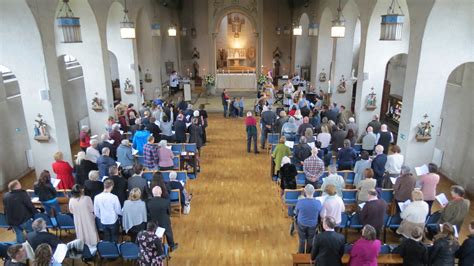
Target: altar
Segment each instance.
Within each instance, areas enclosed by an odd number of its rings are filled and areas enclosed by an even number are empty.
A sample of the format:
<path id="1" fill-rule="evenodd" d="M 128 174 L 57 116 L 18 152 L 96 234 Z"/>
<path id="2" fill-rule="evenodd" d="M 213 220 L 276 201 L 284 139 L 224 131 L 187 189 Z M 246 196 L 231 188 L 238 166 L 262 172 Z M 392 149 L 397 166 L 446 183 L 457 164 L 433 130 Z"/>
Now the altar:
<path id="1" fill-rule="evenodd" d="M 216 76 L 216 88 L 221 90 L 224 89 L 234 90 L 243 89 L 252 89 L 257 90 L 257 81 L 255 73 L 218 73 Z"/>

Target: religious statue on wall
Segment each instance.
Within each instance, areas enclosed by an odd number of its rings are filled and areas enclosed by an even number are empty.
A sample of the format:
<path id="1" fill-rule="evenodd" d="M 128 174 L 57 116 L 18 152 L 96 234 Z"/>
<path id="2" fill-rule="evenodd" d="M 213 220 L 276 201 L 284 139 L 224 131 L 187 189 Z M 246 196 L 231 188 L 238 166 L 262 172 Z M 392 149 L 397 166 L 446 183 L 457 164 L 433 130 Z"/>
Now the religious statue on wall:
<path id="1" fill-rule="evenodd" d="M 337 91 L 340 93 L 345 93 L 346 91 L 346 81 L 344 75 L 342 75 L 338 85 L 337 87 Z"/>
<path id="2" fill-rule="evenodd" d="M 48 126 L 42 117 L 41 113 L 40 115 L 39 113 L 37 116 L 37 119 L 35 119 L 36 124 L 34 126 L 34 139 L 40 141 L 48 141 L 50 138 L 49 133 L 47 129 L 47 125 Z"/>
<path id="3" fill-rule="evenodd" d="M 280 69 L 281 65 L 280 60 L 281 56 L 281 52 L 279 49 L 279 47 L 276 47 L 272 54 L 273 56 L 273 73 L 275 78 L 280 76 Z"/>
<path id="4" fill-rule="evenodd" d="M 98 93 L 96 91 L 96 98 L 95 96 L 92 100 L 92 110 L 97 111 L 102 111 L 103 109 L 103 100 L 98 97 Z"/>
<path id="5" fill-rule="evenodd" d="M 193 64 L 193 77 L 195 78 L 199 76 L 199 65 L 197 61 L 194 61 Z"/>
<path id="6" fill-rule="evenodd" d="M 367 96 L 366 106 L 365 106 L 367 110 L 375 110 L 376 108 L 377 101 L 376 96 L 376 92 L 375 94 L 374 89 L 373 87 L 371 88 L 372 92 Z"/>
<path id="7" fill-rule="evenodd" d="M 200 59 L 200 54 L 196 47 L 195 46 L 192 52 L 192 59 L 196 60 L 199 59 Z"/>
<path id="8" fill-rule="evenodd" d="M 427 141 L 431 139 L 431 131 L 434 126 L 435 125 L 432 125 L 430 121 L 426 121 L 428 122 L 420 122 L 417 127 L 416 140 L 419 141 Z M 423 116 L 425 120 L 428 118 L 428 115 L 426 114 Z"/>
<path id="9" fill-rule="evenodd" d="M 326 75 L 325 70 L 324 67 L 319 75 L 319 81 L 322 82 L 326 82 L 327 80 L 327 73 Z"/>
<path id="10" fill-rule="evenodd" d="M 128 79 L 130 78 L 126 78 L 124 85 L 124 92 L 128 94 L 133 93 L 134 91 L 134 87 L 130 80 Z"/>

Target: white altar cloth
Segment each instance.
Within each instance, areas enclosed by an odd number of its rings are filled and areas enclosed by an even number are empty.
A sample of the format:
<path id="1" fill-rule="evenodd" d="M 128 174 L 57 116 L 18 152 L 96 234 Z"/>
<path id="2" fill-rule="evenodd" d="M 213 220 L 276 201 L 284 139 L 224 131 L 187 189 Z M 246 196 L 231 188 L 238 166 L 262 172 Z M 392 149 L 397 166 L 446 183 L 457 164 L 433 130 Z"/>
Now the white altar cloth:
<path id="1" fill-rule="evenodd" d="M 256 89 L 257 84 L 256 83 L 256 73 L 221 73 L 216 75 L 216 88 L 219 89 Z"/>

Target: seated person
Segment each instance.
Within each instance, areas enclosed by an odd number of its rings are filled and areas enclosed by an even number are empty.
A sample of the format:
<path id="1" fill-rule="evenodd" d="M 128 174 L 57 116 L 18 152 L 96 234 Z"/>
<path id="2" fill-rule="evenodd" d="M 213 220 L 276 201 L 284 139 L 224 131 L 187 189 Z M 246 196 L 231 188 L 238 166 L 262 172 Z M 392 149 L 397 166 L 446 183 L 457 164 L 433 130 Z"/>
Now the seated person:
<path id="1" fill-rule="evenodd" d="M 22 244 L 14 244 L 9 247 L 7 251 L 7 254 L 10 259 L 6 260 L 5 265 L 6 266 L 26 266 L 27 256 L 26 250 L 25 249 Z"/>

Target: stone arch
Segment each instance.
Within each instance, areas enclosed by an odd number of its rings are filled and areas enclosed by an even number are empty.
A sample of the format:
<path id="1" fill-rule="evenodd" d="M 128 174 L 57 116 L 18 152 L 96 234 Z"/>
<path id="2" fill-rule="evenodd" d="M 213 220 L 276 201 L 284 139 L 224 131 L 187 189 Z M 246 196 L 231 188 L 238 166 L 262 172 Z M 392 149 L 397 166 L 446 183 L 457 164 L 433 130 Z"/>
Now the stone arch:
<path id="1" fill-rule="evenodd" d="M 223 8 L 217 12 L 213 18 L 212 23 L 209 25 L 213 25 L 208 29 L 212 30 L 211 34 L 217 32 L 219 27 L 219 25 L 223 18 L 229 13 L 240 13 L 249 19 L 256 33 L 258 33 L 258 25 L 256 20 L 249 10 L 239 6 L 229 6 L 224 8 Z"/>
<path id="2" fill-rule="evenodd" d="M 301 72 L 301 68 L 311 67 L 311 36 L 308 36 L 308 31 L 309 27 L 310 19 L 307 13 L 303 12 L 300 17 L 298 21 L 299 25 L 302 26 L 302 36 L 296 36 L 295 41 L 295 52 L 294 59 L 295 57 L 294 65 L 295 65 L 294 69 L 297 73 L 301 75 L 301 78 L 305 78 L 305 80 L 310 80 L 311 78 L 310 72 L 308 72 L 308 76 L 304 77 Z"/>
<path id="3" fill-rule="evenodd" d="M 106 33 L 108 50 L 114 53 L 117 58 L 121 90 L 121 100 L 125 103 L 132 103 L 136 106 L 140 106 L 140 88 L 138 70 L 138 64 L 136 56 L 136 44 L 134 39 L 122 39 L 120 35 L 120 23 L 124 15 L 123 11 L 124 7 L 120 2 L 114 1 L 110 6 L 107 17 L 107 26 Z M 125 93 L 123 85 L 127 78 L 134 87 L 133 93 Z"/>
<path id="4" fill-rule="evenodd" d="M 79 139 L 80 126 L 85 125 L 90 126 L 90 122 L 88 110 L 88 103 L 86 95 L 86 88 L 84 74 L 84 68 L 74 56 L 65 54 L 58 57 L 58 65 L 61 81 L 67 121 L 68 133 L 70 142 L 73 143 Z"/>
<path id="5" fill-rule="evenodd" d="M 7 115 L 0 116 L 0 134 L 2 137 L 2 142 L 0 142 L 0 148 L 2 151 L 0 154 L 0 185 L 3 186 L 12 179 L 21 177 L 30 170 L 30 166 L 26 154 L 28 154 L 30 149 L 30 145 L 22 99 L 22 95 L 20 91 L 19 83 L 14 73 L 6 66 L 0 65 L 0 112 Z"/>

